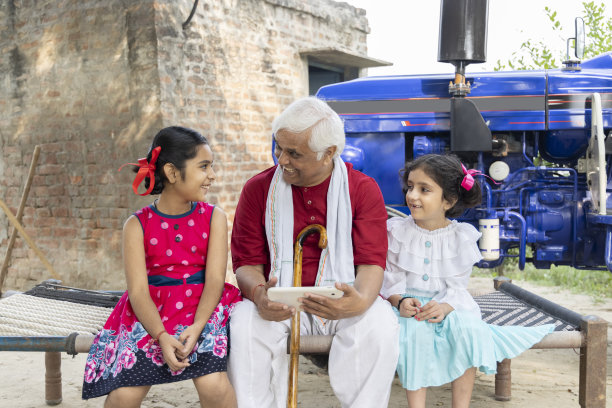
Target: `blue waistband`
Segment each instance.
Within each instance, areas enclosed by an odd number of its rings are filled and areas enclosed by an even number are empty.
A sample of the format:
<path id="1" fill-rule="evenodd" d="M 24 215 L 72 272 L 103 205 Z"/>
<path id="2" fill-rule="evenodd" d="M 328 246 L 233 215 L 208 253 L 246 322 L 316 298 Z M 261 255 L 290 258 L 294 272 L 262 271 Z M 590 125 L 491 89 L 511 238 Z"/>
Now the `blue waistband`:
<path id="1" fill-rule="evenodd" d="M 176 279 L 168 277 L 161 275 L 154 275 L 148 276 L 148 284 L 154 286 L 179 286 L 183 284 L 199 284 L 204 283 L 205 279 L 205 270 L 200 270 L 192 275 L 185 279 Z"/>

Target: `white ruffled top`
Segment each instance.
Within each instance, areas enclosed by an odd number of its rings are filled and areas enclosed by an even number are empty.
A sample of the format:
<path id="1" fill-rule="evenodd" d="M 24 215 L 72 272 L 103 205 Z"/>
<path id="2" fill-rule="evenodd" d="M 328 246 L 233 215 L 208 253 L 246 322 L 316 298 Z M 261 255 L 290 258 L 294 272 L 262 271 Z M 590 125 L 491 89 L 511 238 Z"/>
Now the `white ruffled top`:
<path id="1" fill-rule="evenodd" d="M 390 218 L 387 222 L 389 248 L 381 293 L 385 298 L 395 294 L 410 294 L 431 297 L 439 303 L 447 303 L 455 309 L 481 314 L 480 309 L 467 290 L 469 279 L 473 265 L 482 259 L 477 243 L 481 235 L 471 224 L 458 222 L 454 220 L 446 227 L 431 231 L 418 227 L 410 215 L 408 218 L 396 217 Z"/>

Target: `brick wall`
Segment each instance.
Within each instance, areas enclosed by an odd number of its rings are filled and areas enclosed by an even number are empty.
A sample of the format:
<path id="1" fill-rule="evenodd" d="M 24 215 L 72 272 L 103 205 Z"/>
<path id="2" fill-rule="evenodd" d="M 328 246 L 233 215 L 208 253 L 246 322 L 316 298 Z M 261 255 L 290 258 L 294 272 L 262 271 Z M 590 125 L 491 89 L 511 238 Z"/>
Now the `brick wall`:
<path id="1" fill-rule="evenodd" d="M 156 21 L 160 56 L 161 111 L 166 122 L 182 122 L 204 132 L 210 139 L 215 148 L 219 180 L 215 192 L 220 205 L 232 216 L 243 184 L 249 177 L 271 165 L 270 125 L 275 116 L 295 99 L 308 94 L 307 61 L 299 56 L 299 51 L 317 48 L 335 47 L 366 55 L 365 49 L 367 24 L 364 17 L 345 3 L 314 0 L 309 2 L 280 0 L 256 1 L 227 1 L 207 2 L 199 8 L 190 26 L 184 31 L 178 30 L 180 19 L 187 16 L 192 0 L 177 2 L 184 7 L 177 7 L 175 1 L 160 2 Z"/>
<path id="2" fill-rule="evenodd" d="M 361 10 L 329 0 L 203 0 L 187 29 L 180 27 L 191 11 L 193 0 L 121 1 L 72 0 L 59 3 L 50 1 L 7 1 L 0 6 L 0 79 L 0 196 L 16 213 L 34 145 L 41 145 L 42 151 L 23 219 L 24 226 L 67 285 L 94 288 L 121 288 L 125 287 L 121 259 L 121 229 L 126 216 L 152 199 L 135 197 L 130 188 L 133 174 L 127 169 L 117 174 L 118 166 L 143 156 L 155 132 L 164 126 L 178 124 L 194 128 L 208 137 L 215 153 L 218 182 L 210 194 L 210 201 L 222 207 L 231 219 L 244 181 L 270 165 L 270 126 L 274 117 L 292 101 L 308 93 L 307 62 L 298 54 L 302 50 L 333 47 L 365 56 L 367 22 Z M 4 288 L 23 290 L 51 276 L 21 238 L 17 239 Z M 0 255 L 3 259 L 9 237 L 9 220 L 0 211 Z"/>

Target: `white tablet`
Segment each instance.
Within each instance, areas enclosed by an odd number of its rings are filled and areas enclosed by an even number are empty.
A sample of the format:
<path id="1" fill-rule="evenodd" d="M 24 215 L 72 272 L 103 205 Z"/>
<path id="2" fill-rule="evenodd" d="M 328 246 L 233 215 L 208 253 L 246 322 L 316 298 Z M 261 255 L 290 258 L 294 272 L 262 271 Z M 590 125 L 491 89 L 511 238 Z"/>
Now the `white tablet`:
<path id="1" fill-rule="evenodd" d="M 269 299 L 274 301 L 286 304 L 294 307 L 298 310 L 303 310 L 301 302 L 297 299 L 304 297 L 306 292 L 334 299 L 339 298 L 343 296 L 343 292 L 333 286 L 315 286 L 313 287 L 272 287 L 268 289 L 267 294 Z"/>

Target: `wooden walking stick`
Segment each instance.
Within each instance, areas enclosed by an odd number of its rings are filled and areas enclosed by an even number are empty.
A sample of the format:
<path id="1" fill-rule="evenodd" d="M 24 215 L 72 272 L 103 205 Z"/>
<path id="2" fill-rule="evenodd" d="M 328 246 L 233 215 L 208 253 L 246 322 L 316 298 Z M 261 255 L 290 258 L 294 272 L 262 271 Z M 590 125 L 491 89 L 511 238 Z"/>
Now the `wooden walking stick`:
<path id="1" fill-rule="evenodd" d="M 289 378 L 289 385 L 287 401 L 288 408 L 297 408 L 297 391 L 298 369 L 300 338 L 300 311 L 298 310 L 292 318 L 291 330 L 290 353 Z M 304 241 L 307 236 L 318 231 L 320 236 L 318 246 L 322 249 L 327 246 L 327 237 L 325 228 L 319 224 L 313 224 L 306 227 L 298 234 L 294 247 L 294 264 L 293 287 L 300 287 L 302 282 L 302 246 Z"/>

